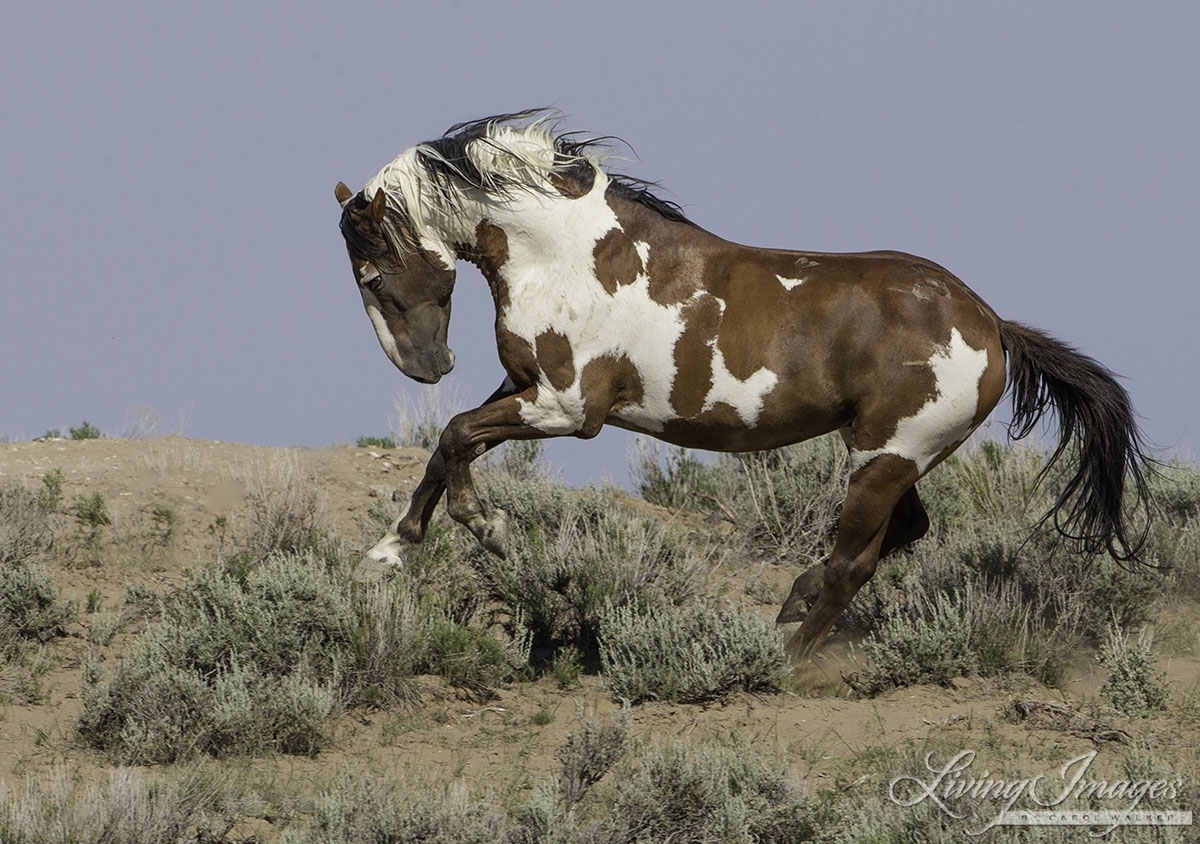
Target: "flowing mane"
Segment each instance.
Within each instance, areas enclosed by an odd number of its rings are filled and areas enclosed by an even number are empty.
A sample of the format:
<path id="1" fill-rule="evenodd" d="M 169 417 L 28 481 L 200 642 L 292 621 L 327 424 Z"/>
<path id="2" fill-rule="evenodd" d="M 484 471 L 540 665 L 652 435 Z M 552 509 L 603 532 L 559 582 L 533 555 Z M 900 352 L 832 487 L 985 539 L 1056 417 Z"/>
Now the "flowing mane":
<path id="1" fill-rule="evenodd" d="M 431 210 L 452 213 L 459 208 L 465 191 L 474 189 L 499 198 L 518 191 L 548 191 L 566 183 L 586 193 L 600 171 L 609 179 L 608 193 L 652 210 L 669 220 L 693 225 L 677 203 L 659 197 L 652 182 L 604 170 L 604 163 L 614 156 L 612 145 L 621 141 L 610 136 L 587 136 L 577 132 L 559 132 L 560 115 L 551 109 L 534 109 L 455 124 L 439 138 L 413 147 L 400 154 L 365 185 L 354 205 L 359 209 L 382 187 L 387 197 L 389 216 L 396 216 L 390 238 L 398 245 L 410 250 L 428 230 Z M 402 236 L 397 230 L 409 229 L 411 237 Z"/>

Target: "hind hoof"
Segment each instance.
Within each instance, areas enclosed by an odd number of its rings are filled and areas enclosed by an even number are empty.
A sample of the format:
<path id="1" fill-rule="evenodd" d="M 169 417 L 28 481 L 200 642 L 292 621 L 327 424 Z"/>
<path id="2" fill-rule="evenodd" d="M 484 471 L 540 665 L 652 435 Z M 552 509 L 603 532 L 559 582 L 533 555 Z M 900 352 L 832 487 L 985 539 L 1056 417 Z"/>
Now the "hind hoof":
<path id="1" fill-rule="evenodd" d="M 785 601 L 775 623 L 780 624 L 798 622 L 804 620 L 808 610 L 819 594 L 823 581 L 825 568 L 824 564 L 819 564 L 808 569 L 797 577 L 794 582 L 789 596 Z"/>
<path id="2" fill-rule="evenodd" d="M 807 616 L 807 605 L 799 602 L 794 602 L 789 599 L 782 607 L 775 621 L 776 624 L 785 624 L 798 622 L 802 622 Z"/>

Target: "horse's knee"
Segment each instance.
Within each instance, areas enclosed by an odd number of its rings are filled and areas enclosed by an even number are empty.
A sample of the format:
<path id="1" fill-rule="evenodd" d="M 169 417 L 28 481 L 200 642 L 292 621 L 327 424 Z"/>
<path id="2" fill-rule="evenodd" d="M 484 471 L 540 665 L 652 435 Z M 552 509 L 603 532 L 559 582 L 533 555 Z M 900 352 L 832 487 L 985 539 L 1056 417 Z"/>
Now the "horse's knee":
<path id="1" fill-rule="evenodd" d="M 880 557 L 886 556 L 893 551 L 917 541 L 927 533 L 930 527 L 929 518 L 914 484 L 903 494 L 895 506 L 889 518 L 880 550 Z"/>

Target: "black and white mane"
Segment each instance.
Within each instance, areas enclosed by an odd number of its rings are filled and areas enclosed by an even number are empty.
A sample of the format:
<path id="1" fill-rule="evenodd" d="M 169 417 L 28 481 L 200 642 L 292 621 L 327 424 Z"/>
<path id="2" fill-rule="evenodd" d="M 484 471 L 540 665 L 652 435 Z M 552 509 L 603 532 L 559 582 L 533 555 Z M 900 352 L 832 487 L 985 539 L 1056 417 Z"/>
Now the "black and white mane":
<path id="1" fill-rule="evenodd" d="M 397 245 L 411 250 L 423 227 L 426 206 L 456 207 L 464 190 L 474 189 L 496 196 L 521 190 L 543 190 L 556 183 L 567 183 L 580 192 L 588 191 L 605 162 L 613 157 L 613 144 L 628 145 L 613 136 L 588 136 L 579 132 L 559 132 L 560 115 L 552 109 L 533 109 L 454 124 L 438 139 L 414 146 L 384 168 L 345 206 L 341 228 L 349 243 L 365 256 L 371 258 L 372 244 L 356 242 L 362 239 L 346 219 L 351 210 L 362 211 L 379 187 L 384 189 L 388 199 L 389 216 L 394 215 L 404 224 L 393 228 L 412 233 L 408 238 L 392 233 Z M 649 208 L 669 220 L 693 225 L 677 203 L 657 196 L 655 183 L 607 170 L 607 193 Z"/>

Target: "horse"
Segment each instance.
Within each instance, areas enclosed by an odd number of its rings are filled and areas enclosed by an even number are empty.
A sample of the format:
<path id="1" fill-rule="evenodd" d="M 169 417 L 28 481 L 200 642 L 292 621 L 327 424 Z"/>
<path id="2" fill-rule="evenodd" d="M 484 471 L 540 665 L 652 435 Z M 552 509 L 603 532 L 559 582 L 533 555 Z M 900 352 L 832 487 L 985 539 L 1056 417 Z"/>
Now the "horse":
<path id="1" fill-rule="evenodd" d="M 1051 409 L 1057 413 L 1059 441 L 1045 469 L 1068 457 L 1073 469 L 1046 517 L 1084 552 L 1135 562 L 1147 536 L 1130 514 L 1147 500 L 1144 450 L 1128 394 L 1108 368 L 1040 330 L 1000 318 L 977 294 L 938 263 L 902 252 L 826 253 L 751 247 L 730 242 L 698 226 L 649 182 L 608 171 L 613 139 L 559 131 L 561 116 L 546 110 L 529 110 L 457 124 L 439 138 L 405 150 L 356 192 L 338 182 L 341 229 L 361 298 L 385 354 L 402 373 L 421 383 L 435 383 L 455 366 L 446 335 L 458 260 L 474 263 L 487 283 L 495 306 L 496 345 L 506 378 L 483 405 L 450 418 L 406 509 L 367 556 L 378 563 L 400 565 L 403 547 L 421 542 L 443 492 L 450 517 L 466 526 L 486 549 L 503 558 L 507 545 L 507 516 L 480 500 L 470 462 L 507 440 L 596 435 L 606 423 L 689 448 L 728 452 L 770 450 L 837 430 L 849 451 L 849 477 L 832 550 L 824 562 L 797 577 L 776 621 L 801 623 L 786 645 L 793 657 L 807 653 L 822 641 L 853 596 L 873 576 L 880 559 L 924 536 L 930 524 L 915 483 L 968 439 L 1009 389 L 1012 395 L 1011 436 L 1025 437 Z"/>

